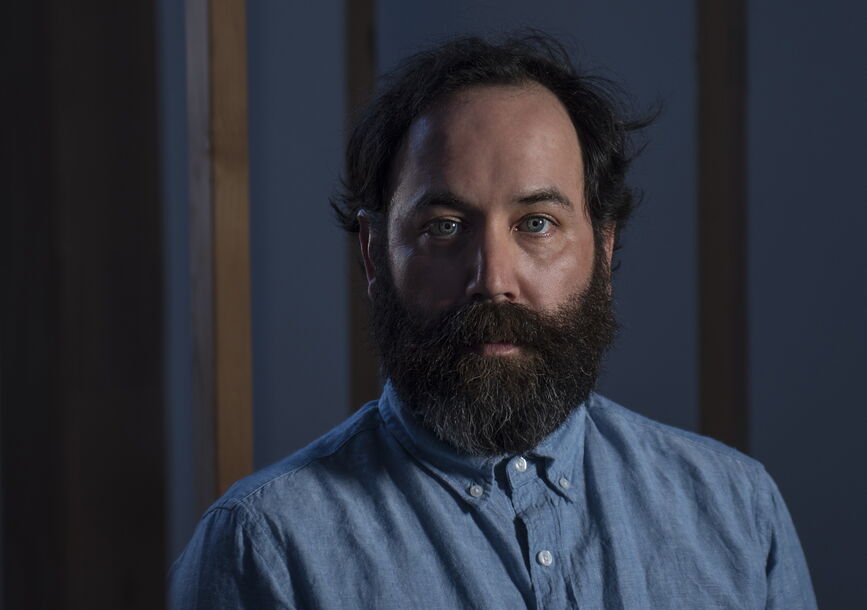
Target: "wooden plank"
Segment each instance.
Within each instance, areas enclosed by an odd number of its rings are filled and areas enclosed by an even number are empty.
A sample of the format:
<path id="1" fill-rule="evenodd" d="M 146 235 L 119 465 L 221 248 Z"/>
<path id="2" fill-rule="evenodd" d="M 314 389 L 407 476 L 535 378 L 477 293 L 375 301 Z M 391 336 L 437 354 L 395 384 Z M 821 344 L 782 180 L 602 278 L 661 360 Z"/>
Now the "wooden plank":
<path id="1" fill-rule="evenodd" d="M 217 475 L 218 490 L 221 494 L 238 479 L 252 472 L 253 460 L 252 370 L 250 303 L 249 206 L 249 185 L 247 88 L 246 0 L 212 0 L 210 13 L 211 113 L 213 193 L 216 409 Z"/>
<path id="2" fill-rule="evenodd" d="M 351 235 L 348 240 L 349 319 L 350 391 L 350 413 L 366 402 L 379 396 L 381 389 L 377 360 L 369 340 L 369 319 L 366 281 L 360 261 L 359 243 L 356 235 Z M 345 15 L 347 98 L 347 134 L 355 113 L 368 99 L 373 92 L 376 68 L 375 41 L 375 0 L 346 0 Z"/>
<path id="3" fill-rule="evenodd" d="M 744 0 L 698 0 L 697 5 L 699 112 L 699 166 L 698 193 L 699 199 L 698 230 L 699 252 L 700 418 L 702 432 L 744 451 L 748 450 L 748 342 L 747 313 L 746 115 L 746 13 Z"/>
<path id="4" fill-rule="evenodd" d="M 245 0 L 187 0 L 188 86 L 190 159 L 190 228 L 194 347 L 194 393 L 200 506 L 204 508 L 235 481 L 253 471 L 253 442 L 249 243 L 249 171 L 248 166 Z"/>

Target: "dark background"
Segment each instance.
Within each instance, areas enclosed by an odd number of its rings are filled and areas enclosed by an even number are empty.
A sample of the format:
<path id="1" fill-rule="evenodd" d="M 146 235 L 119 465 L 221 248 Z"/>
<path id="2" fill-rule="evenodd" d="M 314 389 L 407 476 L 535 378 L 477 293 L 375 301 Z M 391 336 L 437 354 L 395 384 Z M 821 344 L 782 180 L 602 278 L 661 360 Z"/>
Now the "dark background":
<path id="1" fill-rule="evenodd" d="M 128 607 L 151 607 L 135 591 L 159 579 L 187 541 L 200 515 L 195 496 L 191 367 L 184 3 L 161 0 L 115 14 L 68 15 L 101 32 L 117 31 L 117 45 L 89 43 L 88 29 L 65 35 L 63 2 L 25 3 L 7 11 L 4 64 L 20 86 L 12 89 L 4 145 L 3 276 L 0 388 L 3 460 L 3 588 L 22 574 L 44 574 L 38 588 L 61 586 L 49 576 L 72 564 L 76 545 L 95 545 L 137 571 L 129 582 L 100 583 L 84 564 L 60 579 L 84 607 L 109 607 L 97 590 L 114 587 L 111 599 L 129 599 Z M 748 453 L 763 462 L 782 490 L 802 540 L 821 608 L 867 608 L 867 554 L 866 401 L 861 386 L 867 359 L 867 197 L 862 181 L 867 161 L 866 4 L 840 0 L 824 2 L 753 0 L 746 3 L 746 211 L 742 220 L 746 248 Z M 349 414 L 348 242 L 331 218 L 327 200 L 337 186 L 346 119 L 345 2 L 247 1 L 255 466 L 260 468 L 298 449 Z M 664 112 L 647 134 L 648 148 L 635 164 L 630 179 L 646 196 L 625 236 L 614 292 L 623 329 L 599 391 L 639 413 L 681 428 L 699 431 L 698 86 L 696 2 L 682 0 L 405 2 L 378 0 L 374 43 L 379 73 L 425 44 L 455 33 L 494 33 L 526 25 L 544 29 L 568 45 L 580 63 L 621 83 L 643 109 L 661 100 Z M 99 529 L 118 510 L 165 536 L 163 558 L 138 554 L 134 528 L 120 538 Z M 152 27 L 137 47 L 150 61 L 157 88 L 124 80 L 125 67 L 114 51 L 144 31 L 138 23 Z M 164 409 L 161 430 L 113 428 L 111 403 L 142 412 Z M 127 375 L 114 377 L 99 411 L 88 410 L 88 388 L 108 372 L 121 353 Z M 142 447 L 164 466 L 165 479 L 143 479 L 127 455 Z M 93 61 L 74 78 L 54 59 L 69 48 Z M 118 438 L 109 456 L 87 454 L 86 436 Z M 66 519 L 39 526 L 38 509 L 61 501 Z M 84 493 L 100 499 L 106 514 L 82 513 L 73 498 Z M 105 131 L 52 127 L 78 124 L 78 114 L 102 117 Z M 116 204 L 95 206 L 82 192 L 127 192 Z M 31 507 L 9 493 L 26 486 L 48 488 Z M 76 487 L 79 472 L 100 471 L 107 459 L 117 467 L 87 486 Z M 5 596 L 7 607 L 51 607 L 37 589 L 29 601 Z M 75 281 L 96 266 L 111 282 L 98 289 Z M 106 323 L 124 331 L 112 341 L 88 342 Z M 92 108 L 82 89 L 104 90 L 105 107 Z M 67 468 L 66 489 L 51 493 L 55 468 Z M 66 539 L 57 554 L 43 552 L 43 540 Z M 116 236 L 132 227 L 142 234 L 141 243 Z"/>

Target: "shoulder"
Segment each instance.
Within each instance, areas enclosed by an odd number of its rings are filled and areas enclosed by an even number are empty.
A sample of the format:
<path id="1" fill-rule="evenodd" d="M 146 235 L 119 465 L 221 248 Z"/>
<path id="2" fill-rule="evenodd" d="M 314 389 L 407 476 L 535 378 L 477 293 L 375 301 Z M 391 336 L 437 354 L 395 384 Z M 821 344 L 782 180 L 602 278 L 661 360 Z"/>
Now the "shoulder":
<path id="1" fill-rule="evenodd" d="M 358 457 L 375 453 L 378 447 L 383 441 L 382 421 L 377 401 L 371 401 L 342 423 L 297 452 L 235 483 L 207 512 L 231 510 L 243 513 L 256 513 L 264 509 L 270 504 L 281 503 L 288 499 L 294 499 L 312 485 L 321 486 L 327 485 L 327 481 L 322 478 L 331 473 L 360 462 Z"/>
<path id="2" fill-rule="evenodd" d="M 639 505 L 667 519 L 673 518 L 680 523 L 701 523 L 706 531 L 728 532 L 737 539 L 752 540 L 756 548 L 766 549 L 773 515 L 773 499 L 776 493 L 774 483 L 761 463 L 739 451 L 713 439 L 657 422 L 627 409 L 601 396 L 593 395 L 588 403 L 588 425 L 585 438 L 585 459 L 598 473 L 596 481 L 606 493 L 637 499 Z"/>
<path id="3" fill-rule="evenodd" d="M 588 402 L 588 428 L 586 441 L 592 451 L 604 455 L 604 460 L 612 466 L 627 469 L 636 476 L 658 481 L 664 479 L 668 483 L 679 483 L 695 489 L 700 488 L 712 496 L 739 496 L 745 503 L 755 507 L 755 498 L 772 484 L 763 464 L 735 449 L 708 437 L 660 423 L 630 410 L 604 397 L 594 394 Z"/>
<path id="4" fill-rule="evenodd" d="M 720 460 L 750 471 L 765 470 L 760 462 L 725 444 L 705 436 L 658 422 L 624 407 L 609 399 L 594 393 L 588 402 L 588 416 L 593 425 L 601 432 L 610 436 L 618 436 L 624 439 L 631 437 L 640 439 L 640 444 L 650 450 L 662 451 L 665 455 L 680 456 L 687 454 L 694 459 Z"/>
<path id="5" fill-rule="evenodd" d="M 286 551 L 300 540 L 316 537 L 316 527 L 322 528 L 335 522 L 333 499 L 351 494 L 348 482 L 361 480 L 370 460 L 363 457 L 374 455 L 385 441 L 377 402 L 370 402 L 342 423 L 303 449 L 237 482 L 205 512 L 186 548 L 172 566 L 170 577 L 171 600 L 175 607 L 293 607 L 285 593 L 293 590 L 290 567 L 293 554 Z M 269 595 L 267 604 L 248 600 L 260 600 L 263 594 Z"/>

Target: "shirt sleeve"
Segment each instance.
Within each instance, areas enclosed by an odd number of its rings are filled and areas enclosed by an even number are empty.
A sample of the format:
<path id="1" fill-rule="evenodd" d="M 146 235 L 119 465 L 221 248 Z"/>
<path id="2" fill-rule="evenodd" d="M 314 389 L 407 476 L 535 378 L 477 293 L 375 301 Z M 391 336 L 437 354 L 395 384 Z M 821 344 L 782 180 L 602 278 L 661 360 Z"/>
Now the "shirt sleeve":
<path id="1" fill-rule="evenodd" d="M 768 474 L 764 473 L 763 484 L 760 488 L 759 504 L 761 512 L 760 523 L 764 523 L 768 551 L 766 560 L 767 594 L 766 608 L 776 610 L 816 609 L 817 605 L 805 557 L 792 520 L 777 486 Z"/>
<path id="2" fill-rule="evenodd" d="M 291 610 L 294 606 L 290 598 L 292 589 L 285 558 L 280 558 L 272 541 L 263 534 L 258 524 L 242 504 L 229 507 L 214 507 L 205 514 L 189 544 L 170 570 L 168 591 L 168 606 L 171 610 L 270 609 Z"/>

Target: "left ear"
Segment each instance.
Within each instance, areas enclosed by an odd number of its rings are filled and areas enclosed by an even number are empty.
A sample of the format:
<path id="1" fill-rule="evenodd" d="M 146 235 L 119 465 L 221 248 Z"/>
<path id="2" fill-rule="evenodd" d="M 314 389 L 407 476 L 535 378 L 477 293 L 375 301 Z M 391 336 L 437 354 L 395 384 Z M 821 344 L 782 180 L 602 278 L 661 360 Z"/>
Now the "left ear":
<path id="1" fill-rule="evenodd" d="M 365 210 L 359 210 L 357 214 L 357 218 L 359 225 L 359 243 L 365 272 L 368 284 L 368 296 L 372 298 L 374 284 L 376 280 L 375 267 L 373 260 L 373 255 L 374 247 L 373 242 L 377 237 L 372 226 L 372 220 L 369 215 Z"/>
<path id="2" fill-rule="evenodd" d="M 601 243 L 604 255 L 609 268 L 609 270 L 613 259 L 613 254 L 615 242 L 616 225 L 612 223 L 603 227 Z"/>

